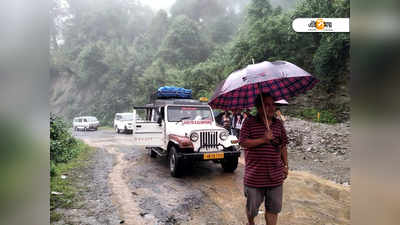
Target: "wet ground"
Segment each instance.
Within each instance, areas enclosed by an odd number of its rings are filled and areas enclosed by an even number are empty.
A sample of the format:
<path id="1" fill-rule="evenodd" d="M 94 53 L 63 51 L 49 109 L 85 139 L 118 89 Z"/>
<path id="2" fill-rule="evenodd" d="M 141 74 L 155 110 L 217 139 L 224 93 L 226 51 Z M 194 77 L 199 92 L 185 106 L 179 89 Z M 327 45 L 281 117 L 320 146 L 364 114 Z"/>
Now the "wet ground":
<path id="1" fill-rule="evenodd" d="M 96 148 L 87 167 L 70 175 L 68 179 L 75 179 L 79 189 L 80 205 L 74 209 L 57 209 L 65 216 L 56 224 L 205 224 L 246 224 L 245 199 L 243 195 L 243 174 L 244 170 L 243 159 L 241 159 L 237 170 L 233 173 L 224 173 L 220 165 L 212 162 L 204 162 L 196 164 L 192 169 L 188 170 L 182 178 L 174 178 L 169 175 L 168 161 L 164 158 L 151 158 L 145 149 L 132 146 L 132 135 L 118 134 L 111 130 L 101 130 L 90 132 L 75 132 L 74 135 Z M 315 176 L 308 172 L 296 171 L 291 171 L 284 185 L 284 198 L 283 209 L 279 218 L 279 224 L 295 225 L 300 224 L 312 225 L 329 224 L 350 224 L 350 188 L 332 182 Z M 256 220 L 256 224 L 266 224 L 263 218 L 264 210 L 261 206 L 260 214 Z"/>

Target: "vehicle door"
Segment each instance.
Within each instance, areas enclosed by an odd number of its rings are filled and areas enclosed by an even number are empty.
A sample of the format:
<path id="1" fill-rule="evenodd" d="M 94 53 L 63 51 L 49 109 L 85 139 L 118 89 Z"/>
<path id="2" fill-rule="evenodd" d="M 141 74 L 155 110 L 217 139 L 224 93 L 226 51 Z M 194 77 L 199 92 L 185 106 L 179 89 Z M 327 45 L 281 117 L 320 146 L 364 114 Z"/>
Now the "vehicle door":
<path id="1" fill-rule="evenodd" d="M 77 126 L 79 128 L 83 128 L 82 119 L 78 119 Z"/>
<path id="2" fill-rule="evenodd" d="M 89 123 L 87 118 L 85 118 L 81 121 L 83 121 L 82 126 L 83 124 L 83 127 L 89 128 Z"/>
<path id="3" fill-rule="evenodd" d="M 73 121 L 73 128 L 77 127 L 77 125 L 78 119 L 74 118 Z"/>
<path id="4" fill-rule="evenodd" d="M 115 124 L 115 128 L 122 129 L 120 123 L 120 121 L 121 115 L 116 115 L 114 123 Z"/>
<path id="5" fill-rule="evenodd" d="M 158 118 L 158 108 L 154 107 L 134 107 L 133 116 L 133 131 L 134 145 L 140 146 L 153 147 L 163 147 L 165 140 L 164 129 L 162 125 L 158 123 L 156 117 Z"/>

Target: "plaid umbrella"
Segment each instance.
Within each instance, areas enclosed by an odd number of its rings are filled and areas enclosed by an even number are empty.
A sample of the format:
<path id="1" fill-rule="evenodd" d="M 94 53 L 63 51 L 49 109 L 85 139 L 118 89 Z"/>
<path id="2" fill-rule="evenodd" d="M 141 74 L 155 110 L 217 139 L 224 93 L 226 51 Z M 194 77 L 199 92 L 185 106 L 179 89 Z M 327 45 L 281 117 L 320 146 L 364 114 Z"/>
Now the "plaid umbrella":
<path id="1" fill-rule="evenodd" d="M 255 104 L 256 97 L 262 93 L 269 93 L 274 99 L 276 101 L 283 99 L 288 99 L 291 97 L 296 96 L 308 90 L 312 89 L 318 80 L 302 69 L 291 63 L 284 61 L 279 61 L 271 62 L 265 61 L 260 63 L 246 66 L 246 68 L 236 71 L 231 74 L 217 86 L 213 96 L 209 101 L 209 105 L 213 108 L 225 110 L 235 111 L 252 108 Z"/>

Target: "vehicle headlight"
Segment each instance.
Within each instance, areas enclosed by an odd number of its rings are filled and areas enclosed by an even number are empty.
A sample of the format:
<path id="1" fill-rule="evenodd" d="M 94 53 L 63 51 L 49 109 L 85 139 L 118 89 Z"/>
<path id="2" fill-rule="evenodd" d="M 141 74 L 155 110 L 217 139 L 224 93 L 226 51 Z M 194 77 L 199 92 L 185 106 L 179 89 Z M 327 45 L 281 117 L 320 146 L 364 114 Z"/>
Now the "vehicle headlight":
<path id="1" fill-rule="evenodd" d="M 199 137 L 198 133 L 195 132 L 190 135 L 190 139 L 192 142 L 196 142 L 199 138 Z"/>
<path id="2" fill-rule="evenodd" d="M 228 132 L 222 131 L 224 132 L 221 132 L 219 136 L 222 141 L 223 139 L 223 141 L 227 139 L 229 135 Z"/>

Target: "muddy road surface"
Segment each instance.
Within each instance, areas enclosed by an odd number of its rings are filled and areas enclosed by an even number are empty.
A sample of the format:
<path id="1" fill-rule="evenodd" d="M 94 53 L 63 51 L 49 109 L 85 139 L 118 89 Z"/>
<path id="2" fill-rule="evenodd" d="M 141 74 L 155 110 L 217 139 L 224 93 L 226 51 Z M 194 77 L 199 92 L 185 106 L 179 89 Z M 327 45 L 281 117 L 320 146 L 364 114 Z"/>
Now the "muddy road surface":
<path id="1" fill-rule="evenodd" d="M 237 170 L 233 173 L 224 173 L 220 165 L 212 162 L 204 162 L 198 163 L 191 169 L 185 172 L 183 178 L 174 178 L 170 176 L 167 158 L 151 158 L 144 148 L 132 146 L 132 135 L 118 134 L 111 130 L 100 130 L 91 132 L 74 132 L 74 136 L 84 141 L 95 148 L 88 167 L 81 171 L 76 171 L 73 175 L 82 190 L 78 193 L 81 200 L 80 207 L 73 209 L 59 209 L 64 218 L 56 224 L 191 224 L 195 225 L 204 224 L 246 224 L 245 207 L 245 199 L 243 195 L 243 181 L 244 165 L 242 156 Z M 284 185 L 284 198 L 283 209 L 280 215 L 278 223 L 288 225 L 304 224 L 309 225 L 350 224 L 350 188 L 332 182 L 315 176 L 307 172 L 297 171 L 291 171 Z M 260 207 L 260 213 L 256 220 L 256 224 L 265 224 L 263 207 Z"/>

